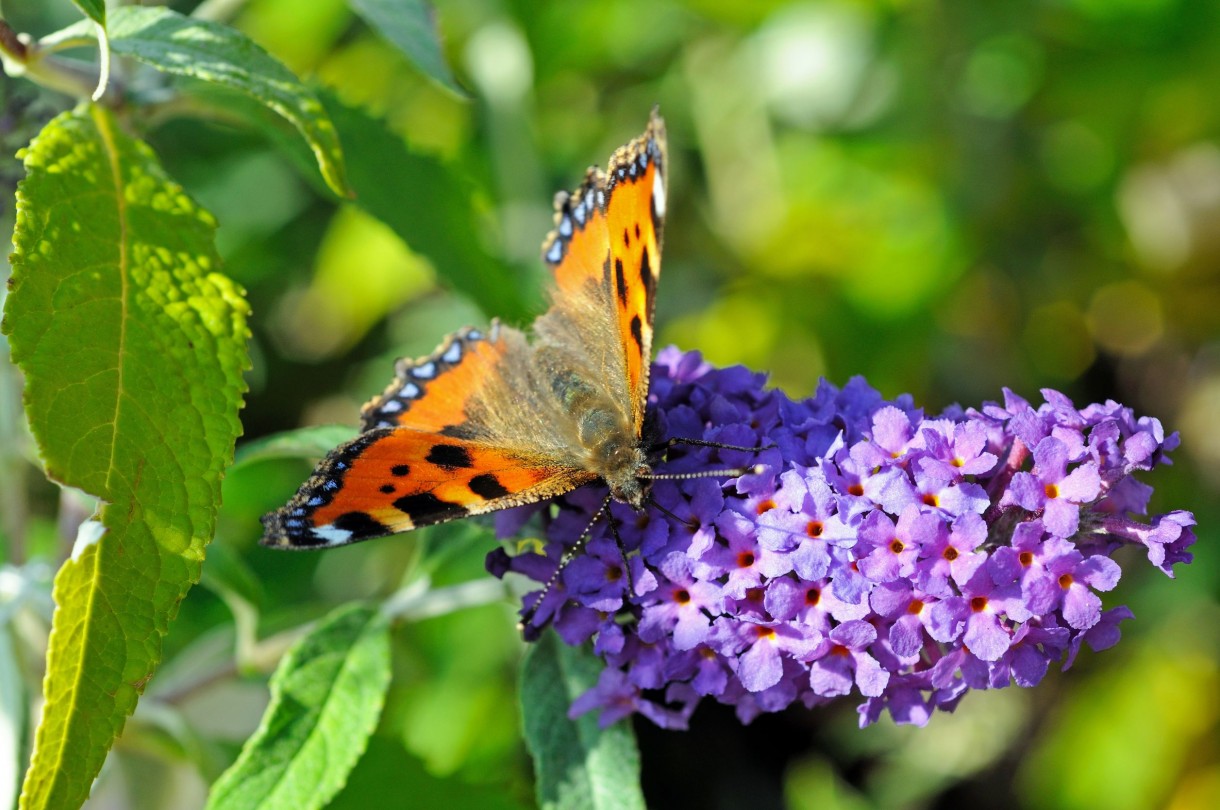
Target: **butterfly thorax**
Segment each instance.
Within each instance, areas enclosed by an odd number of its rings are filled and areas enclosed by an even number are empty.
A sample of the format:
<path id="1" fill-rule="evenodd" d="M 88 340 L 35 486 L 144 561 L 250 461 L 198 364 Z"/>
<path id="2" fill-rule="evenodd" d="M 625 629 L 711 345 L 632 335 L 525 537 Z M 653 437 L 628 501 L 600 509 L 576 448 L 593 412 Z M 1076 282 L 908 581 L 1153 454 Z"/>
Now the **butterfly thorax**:
<path id="1" fill-rule="evenodd" d="M 646 457 L 631 425 L 629 416 L 610 398 L 606 397 L 602 387 L 589 380 L 588 376 L 569 370 L 554 375 L 551 379 L 551 388 L 576 427 L 576 442 L 583 452 L 585 469 L 595 473 L 607 483 L 615 499 L 641 509 L 647 492 L 645 483 L 640 477 L 650 472 Z"/>

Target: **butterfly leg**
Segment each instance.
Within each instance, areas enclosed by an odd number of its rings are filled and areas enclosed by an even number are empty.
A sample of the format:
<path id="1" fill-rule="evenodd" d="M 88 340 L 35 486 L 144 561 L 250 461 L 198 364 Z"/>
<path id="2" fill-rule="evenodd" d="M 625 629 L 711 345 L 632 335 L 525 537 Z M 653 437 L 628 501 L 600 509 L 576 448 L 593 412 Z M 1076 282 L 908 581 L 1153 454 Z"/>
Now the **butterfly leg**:
<path id="1" fill-rule="evenodd" d="M 684 519 L 674 513 L 663 505 L 653 497 L 650 494 L 647 502 L 680 524 L 684 525 L 693 530 L 698 528 L 692 521 Z"/>
<path id="2" fill-rule="evenodd" d="M 634 592 L 634 586 L 629 562 L 627 556 L 627 552 L 616 523 L 612 514 L 607 511 L 607 519 L 613 536 L 620 555 L 623 567 L 623 575 L 625 579 L 625 586 L 624 605 L 626 605 L 631 596 Z"/>
<path id="3" fill-rule="evenodd" d="M 586 527 L 577 540 L 562 556 L 555 570 L 543 586 L 536 601 L 525 612 L 518 624 L 518 629 L 527 641 L 534 640 L 541 628 L 532 626 L 532 622 L 544 600 L 558 582 L 564 570 L 584 549 L 591 537 L 592 529 L 600 517 L 607 514 L 612 497 L 608 494 L 602 504 L 594 513 Z M 621 552 L 622 546 L 615 531 L 615 535 Z"/>

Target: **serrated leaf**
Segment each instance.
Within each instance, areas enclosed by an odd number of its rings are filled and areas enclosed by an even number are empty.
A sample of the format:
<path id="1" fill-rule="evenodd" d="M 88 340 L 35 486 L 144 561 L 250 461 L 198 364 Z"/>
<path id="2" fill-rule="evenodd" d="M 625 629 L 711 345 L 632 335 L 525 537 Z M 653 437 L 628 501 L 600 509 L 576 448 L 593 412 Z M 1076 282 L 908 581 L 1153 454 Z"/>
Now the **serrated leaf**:
<path id="1" fill-rule="evenodd" d="M 428 257 L 444 282 L 474 300 L 484 312 L 511 321 L 525 319 L 530 313 L 523 294 L 523 279 L 517 278 L 485 250 L 473 204 L 473 189 L 458 173 L 434 157 L 415 152 L 382 121 L 324 94 L 323 100 L 348 149 L 350 174 L 356 193 L 355 204 L 393 229 L 413 250 Z"/>
<path id="2" fill-rule="evenodd" d="M 456 82 L 444 55 L 434 7 L 423 0 L 350 0 L 351 8 L 388 41 L 408 57 L 421 71 L 446 88 L 462 96 L 466 95 Z"/>
<path id="3" fill-rule="evenodd" d="M 74 4 L 90 19 L 103 26 L 106 24 L 106 9 L 105 0 L 73 0 Z"/>
<path id="4" fill-rule="evenodd" d="M 525 741 L 534 760 L 538 805 L 545 810 L 603 810 L 646 807 L 640 787 L 640 760 L 633 733 L 627 723 L 618 723 L 605 729 L 599 728 L 595 714 L 586 714 L 574 720 L 568 718 L 568 710 L 573 700 L 595 685 L 604 663 L 587 648 L 574 648 L 561 643 L 553 632 L 548 632 L 532 645 L 522 665 L 521 696 Z"/>
<path id="5" fill-rule="evenodd" d="M 324 456 L 336 447 L 354 438 L 357 432 L 353 427 L 326 425 L 307 427 L 279 433 L 243 444 L 238 450 L 233 470 L 266 460 L 287 459 L 297 458 L 314 461 Z"/>
<path id="6" fill-rule="evenodd" d="M 210 21 L 193 19 L 161 6 L 123 6 L 111 9 L 107 31 L 112 52 L 134 58 L 163 72 L 215 83 L 238 91 L 272 110 L 292 124 L 308 144 L 328 187 L 341 196 L 352 195 L 345 174 L 343 152 L 335 129 L 318 99 L 288 68 L 239 31 Z M 43 39 L 44 46 L 60 40 L 97 35 L 93 28 L 74 25 Z"/>
<path id="7" fill-rule="evenodd" d="M 377 608 L 357 605 L 335 611 L 290 650 L 270 680 L 271 701 L 259 728 L 246 744 L 235 764 L 214 784 L 207 810 L 278 810 L 305 810 L 322 807 L 343 787 L 376 725 L 390 680 L 389 624 Z"/>
<path id="8" fill-rule="evenodd" d="M 44 689 L 46 702 L 22 796 L 23 809 L 78 807 L 159 660 L 162 640 L 184 594 L 199 577 L 205 547 L 213 534 L 223 469 L 231 461 L 246 366 L 247 307 L 239 288 L 218 272 L 213 219 L 168 179 L 147 146 L 122 134 L 110 112 L 94 106 L 63 114 L 48 124 L 22 154 L 27 173 L 18 190 L 12 278 L 3 324 L 15 363 L 24 371 L 26 413 L 49 476 L 98 497 L 104 506 L 83 528 L 76 550 L 54 579 L 55 609 Z"/>

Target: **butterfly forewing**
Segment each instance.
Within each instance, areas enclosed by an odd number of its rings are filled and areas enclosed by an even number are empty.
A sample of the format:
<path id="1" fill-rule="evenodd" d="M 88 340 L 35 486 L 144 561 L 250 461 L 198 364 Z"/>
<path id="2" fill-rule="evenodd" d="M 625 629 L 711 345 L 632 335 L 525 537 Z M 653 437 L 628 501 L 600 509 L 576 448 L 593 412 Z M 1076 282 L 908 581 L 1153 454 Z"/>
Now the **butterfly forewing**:
<path id="1" fill-rule="evenodd" d="M 654 112 L 646 132 L 615 152 L 606 172 L 591 168 L 581 186 L 570 195 L 562 193 L 556 199 L 556 226 L 543 244 L 543 258 L 553 270 L 556 283 L 553 311 L 546 317 L 564 316 L 582 332 L 576 341 L 593 353 L 591 364 L 607 386 L 615 386 L 614 398 L 628 406 L 636 437 L 640 436 L 647 393 L 655 290 L 659 276 L 666 193 L 666 147 L 664 123 Z"/>
<path id="2" fill-rule="evenodd" d="M 341 545 L 553 497 L 591 480 L 592 476 L 540 457 L 409 428 L 373 428 L 331 454 L 287 506 L 265 517 L 265 545 L 299 548 Z"/>

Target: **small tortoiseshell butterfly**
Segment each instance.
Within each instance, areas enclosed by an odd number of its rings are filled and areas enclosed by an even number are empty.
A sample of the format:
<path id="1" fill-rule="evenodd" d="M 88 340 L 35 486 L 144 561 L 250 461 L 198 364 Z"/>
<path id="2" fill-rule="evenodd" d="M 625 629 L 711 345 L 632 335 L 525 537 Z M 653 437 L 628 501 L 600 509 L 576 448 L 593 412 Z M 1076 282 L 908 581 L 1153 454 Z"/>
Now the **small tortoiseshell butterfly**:
<path id="1" fill-rule="evenodd" d="M 642 510 L 650 481 L 652 475 L 644 429 L 655 292 L 658 281 L 666 200 L 666 146 L 664 121 L 654 111 L 645 133 L 613 153 L 606 171 L 591 167 L 576 192 L 555 196 L 555 226 L 543 244 L 543 257 L 556 277 L 549 310 L 534 321 L 531 341 L 520 331 L 494 321 L 488 330 L 466 328 L 448 337 L 432 355 L 413 361 L 399 360 L 392 385 L 362 408 L 363 433 L 330 453 L 287 505 L 263 518 L 266 546 L 290 549 L 326 548 L 547 499 L 594 481 L 604 481 L 614 498 Z"/>

